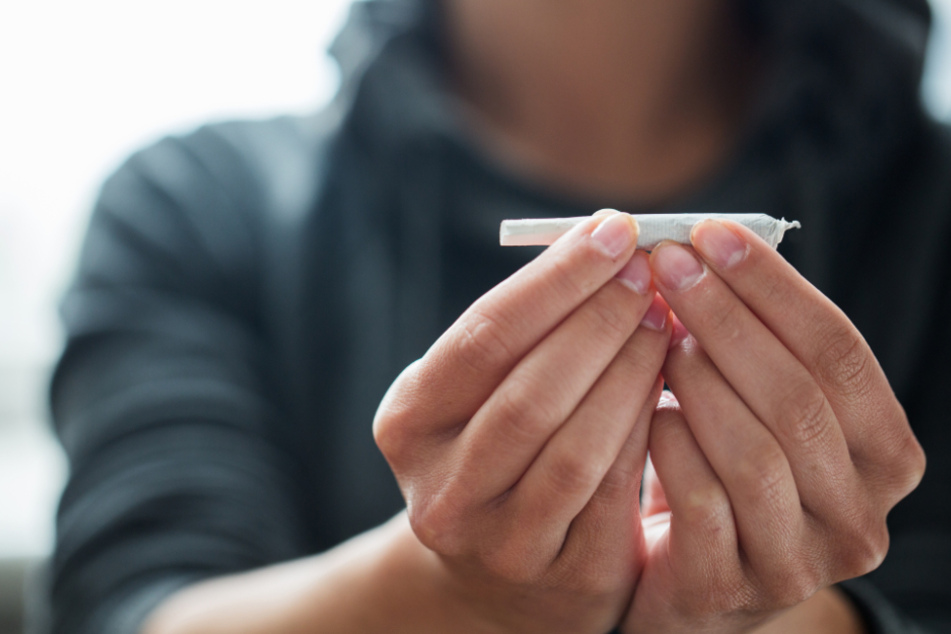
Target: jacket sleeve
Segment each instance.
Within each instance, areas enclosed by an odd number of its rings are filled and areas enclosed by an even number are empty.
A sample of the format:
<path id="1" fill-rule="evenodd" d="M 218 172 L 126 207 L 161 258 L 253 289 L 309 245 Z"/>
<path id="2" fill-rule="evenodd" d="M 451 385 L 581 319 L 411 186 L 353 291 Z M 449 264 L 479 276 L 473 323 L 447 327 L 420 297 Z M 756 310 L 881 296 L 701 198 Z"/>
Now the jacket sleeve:
<path id="1" fill-rule="evenodd" d="M 51 400 L 55 427 L 70 461 L 70 476 L 57 516 L 57 538 L 50 570 L 51 631 L 78 634 L 132 634 L 149 611 L 175 590 L 196 580 L 255 567 L 303 554 L 299 477 L 288 443 L 279 432 L 283 415 L 271 371 L 273 365 L 264 326 L 257 312 L 261 219 L 254 211 L 260 196 L 253 173 L 211 127 L 187 137 L 166 139 L 131 158 L 103 187 L 88 230 L 76 278 L 61 307 L 68 341 L 51 383 Z"/>
<path id="2" fill-rule="evenodd" d="M 916 291 L 903 296 L 919 298 L 909 304 L 916 314 L 913 325 L 902 323 L 887 304 L 897 301 L 891 296 L 881 303 L 881 322 L 891 330 L 894 341 L 904 347 L 908 379 L 892 383 L 928 459 L 927 469 L 919 487 L 893 509 L 888 517 L 891 541 L 888 556 L 879 568 L 862 579 L 847 583 L 843 586 L 867 617 L 872 634 L 937 634 L 951 631 L 951 507 L 948 503 L 951 486 L 951 401 L 948 390 L 951 385 L 951 254 L 951 184 L 946 177 L 951 163 L 951 131 L 944 126 L 932 129 L 928 141 L 935 149 L 912 167 L 915 176 L 904 197 L 890 208 L 903 210 L 904 215 L 927 237 L 911 247 L 896 249 L 896 257 L 884 260 L 901 275 L 885 287 L 904 285 Z"/>

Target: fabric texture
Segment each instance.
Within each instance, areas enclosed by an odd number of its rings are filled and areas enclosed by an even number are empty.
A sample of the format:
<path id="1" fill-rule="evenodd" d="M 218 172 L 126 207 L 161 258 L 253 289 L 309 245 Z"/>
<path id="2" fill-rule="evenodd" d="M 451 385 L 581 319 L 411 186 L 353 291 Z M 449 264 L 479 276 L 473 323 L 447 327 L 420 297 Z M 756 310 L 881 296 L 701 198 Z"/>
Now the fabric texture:
<path id="1" fill-rule="evenodd" d="M 469 134 L 445 85 L 437 5 L 409 0 L 377 0 L 356 4 L 333 49 L 345 74 L 341 92 L 326 110 L 311 117 L 217 124 L 162 141 L 134 155 L 102 186 L 75 280 L 61 307 L 69 339 L 51 386 L 52 411 L 72 471 L 58 514 L 56 549 L 48 575 L 52 633 L 131 634 L 155 605 L 187 583 L 322 551 L 389 518 L 403 506 L 399 491 L 372 438 L 370 422 L 386 388 L 471 302 L 537 254 L 539 250 L 498 248 L 498 224 L 504 218 L 584 215 L 606 206 L 641 213 L 700 211 L 760 212 L 803 222 L 779 247 L 782 253 L 851 316 L 881 361 L 931 460 L 925 482 L 891 515 L 892 549 L 882 568 L 846 589 L 878 633 L 951 632 L 951 505 L 944 503 L 951 478 L 948 390 L 951 377 L 951 144 L 949 132 L 924 116 L 916 96 L 928 23 L 927 6 L 916 0 L 797 0 L 741 3 L 769 52 L 769 77 L 751 124 L 728 164 L 701 187 L 661 206 L 622 200 L 581 200 L 502 169 Z"/>

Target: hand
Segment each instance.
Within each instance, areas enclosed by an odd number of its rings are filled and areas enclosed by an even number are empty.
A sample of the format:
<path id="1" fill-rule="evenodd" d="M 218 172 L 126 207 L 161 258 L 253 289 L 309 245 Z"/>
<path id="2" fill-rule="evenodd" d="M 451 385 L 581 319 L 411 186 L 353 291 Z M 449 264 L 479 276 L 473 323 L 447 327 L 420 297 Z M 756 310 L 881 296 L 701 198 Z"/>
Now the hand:
<path id="1" fill-rule="evenodd" d="M 652 414 L 660 392 L 659 374 L 669 343 L 668 307 L 653 296 L 647 254 L 634 252 L 637 224 L 625 213 L 590 220 L 563 237 L 538 258 L 473 304 L 421 359 L 405 370 L 386 394 L 373 425 L 376 441 L 391 465 L 406 499 L 409 518 L 417 538 L 437 555 L 447 584 L 469 618 L 457 631 L 586 632 L 601 634 L 617 624 L 628 604 L 645 550 L 639 522 L 638 494 Z"/>
<path id="2" fill-rule="evenodd" d="M 836 582 L 863 574 L 880 565 L 888 546 L 886 515 L 922 478 L 925 457 L 871 350 L 846 316 L 753 233 L 734 223 L 707 221 L 696 226 L 692 238 L 696 251 L 673 244 L 662 245 L 651 255 L 657 288 L 682 323 L 677 322 L 663 374 L 675 397 L 660 405 L 651 425 L 650 452 L 664 495 L 660 502 L 657 485 L 650 486 L 645 506 L 649 553 L 624 627 L 626 632 L 747 632 Z"/>
<path id="3" fill-rule="evenodd" d="M 754 634 L 799 634 L 806 632 L 813 634 L 862 634 L 867 631 L 863 620 L 857 608 L 843 592 L 833 585 L 820 591 L 805 601 L 779 614 L 754 630 Z M 642 513 L 644 517 L 645 535 L 649 549 L 653 549 L 658 541 L 669 531 L 671 514 L 666 495 L 649 458 L 643 476 L 643 496 Z M 659 407 L 663 409 L 680 409 L 675 399 L 668 391 L 661 395 Z"/>

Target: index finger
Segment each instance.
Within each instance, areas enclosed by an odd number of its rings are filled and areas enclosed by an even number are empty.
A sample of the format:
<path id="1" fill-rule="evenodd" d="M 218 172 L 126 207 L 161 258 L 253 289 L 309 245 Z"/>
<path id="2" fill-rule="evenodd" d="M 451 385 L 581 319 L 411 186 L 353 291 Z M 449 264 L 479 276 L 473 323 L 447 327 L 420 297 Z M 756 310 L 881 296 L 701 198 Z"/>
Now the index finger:
<path id="1" fill-rule="evenodd" d="M 637 222 L 628 214 L 619 213 L 606 216 L 596 216 L 572 229 L 534 260 L 480 298 L 436 341 L 423 358 L 402 374 L 387 395 L 391 401 L 399 394 L 399 402 L 390 402 L 389 406 L 412 405 L 412 419 L 428 422 L 442 421 L 447 425 L 457 425 L 468 420 L 518 362 L 575 309 L 618 273 L 634 253 L 638 232 Z"/>
<path id="2" fill-rule="evenodd" d="M 692 232 L 691 239 L 698 253 L 803 365 L 810 372 L 825 394 L 851 442 L 856 440 L 856 426 L 864 422 L 856 420 L 856 412 L 861 416 L 868 411 L 889 412 L 898 408 L 887 380 L 875 357 L 862 336 L 841 309 L 807 281 L 780 255 L 752 232 L 738 224 L 726 221 L 709 220 L 698 224 Z M 887 434 L 889 443 L 895 439 Z"/>

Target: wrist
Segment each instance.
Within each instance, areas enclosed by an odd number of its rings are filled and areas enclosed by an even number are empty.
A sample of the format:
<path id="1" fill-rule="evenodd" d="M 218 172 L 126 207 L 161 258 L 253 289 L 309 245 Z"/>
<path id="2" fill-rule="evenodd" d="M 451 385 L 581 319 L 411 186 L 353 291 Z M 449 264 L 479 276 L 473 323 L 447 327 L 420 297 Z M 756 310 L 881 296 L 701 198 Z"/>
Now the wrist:
<path id="1" fill-rule="evenodd" d="M 702 620 L 692 619 L 658 607 L 640 605 L 639 618 L 625 622 L 623 631 L 630 634 L 643 631 L 695 632 L 699 631 L 722 634 L 800 634 L 804 632 L 811 634 L 868 634 L 864 620 L 855 605 L 836 585 L 821 590 L 807 600 L 790 608 L 773 613 L 765 612 L 750 613 L 730 612 L 710 616 Z"/>
<path id="2" fill-rule="evenodd" d="M 481 618 L 467 595 L 459 590 L 437 554 L 425 547 L 415 536 L 403 512 L 385 524 L 335 549 L 324 575 L 313 580 L 302 603 L 307 611 L 305 621 L 320 625 L 307 631 L 338 634 L 377 632 L 391 634 L 416 634 L 420 632 L 457 632 L 461 634 L 497 634 L 497 630 Z"/>
<path id="3" fill-rule="evenodd" d="M 496 634 L 490 630 L 466 627 L 466 613 L 448 590 L 438 557 L 419 543 L 402 514 L 389 522 L 319 555 L 195 584 L 176 593 L 159 606 L 147 620 L 142 630 L 146 634 L 262 634 L 279 631 L 288 634 L 340 634 L 450 632 Z"/>
<path id="4" fill-rule="evenodd" d="M 760 628 L 755 630 L 755 634 L 781 634 L 801 632 L 808 632 L 812 634 L 866 634 L 867 630 L 858 609 L 839 588 L 834 586 L 821 590 L 808 600 L 784 612 Z"/>
<path id="5" fill-rule="evenodd" d="M 368 605 L 360 606 L 364 612 L 374 612 L 366 617 L 375 621 L 363 631 L 415 634 L 419 632 L 457 632 L 461 634 L 502 634 L 490 622 L 481 616 L 472 597 L 461 588 L 453 576 L 447 570 L 439 555 L 430 550 L 419 541 L 410 526 L 404 512 L 379 529 L 381 533 L 377 553 L 368 553 L 363 569 L 356 572 L 370 595 L 372 610 L 368 610 Z"/>
<path id="6" fill-rule="evenodd" d="M 413 532 L 405 515 L 401 514 L 390 523 L 394 531 L 386 556 L 376 558 L 370 579 L 384 587 L 374 594 L 388 605 L 387 614 L 399 614 L 399 620 L 383 624 L 389 627 L 377 631 L 412 634 L 423 632 L 451 632 L 455 634 L 501 634 L 542 632 L 548 634 L 557 632 L 602 634 L 610 628 L 574 622 L 577 612 L 576 597 L 566 592 L 560 604 L 552 604 L 550 599 L 538 600 L 537 591 L 525 586 L 501 586 L 465 565 L 453 565 L 422 544 Z M 599 600 L 589 596 L 588 603 Z"/>

